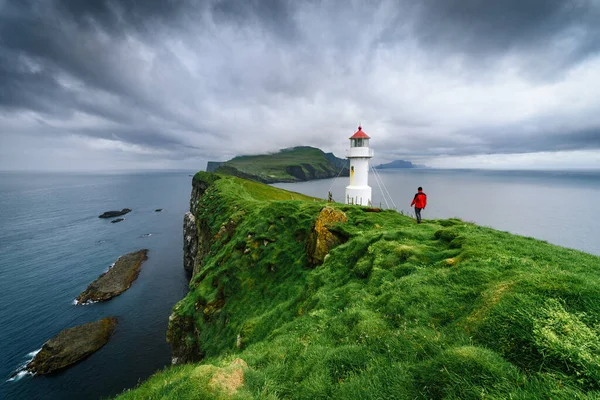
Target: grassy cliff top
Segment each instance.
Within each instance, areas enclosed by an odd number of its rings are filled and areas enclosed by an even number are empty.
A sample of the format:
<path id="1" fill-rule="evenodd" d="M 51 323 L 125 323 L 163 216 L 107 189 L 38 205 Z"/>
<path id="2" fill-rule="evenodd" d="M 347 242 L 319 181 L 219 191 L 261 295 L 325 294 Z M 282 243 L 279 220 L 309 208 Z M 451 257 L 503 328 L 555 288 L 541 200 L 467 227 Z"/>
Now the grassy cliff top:
<path id="1" fill-rule="evenodd" d="M 194 175 L 193 181 L 200 182 L 205 182 L 211 185 L 218 181 L 218 184 L 213 187 L 217 193 L 211 196 L 216 196 L 220 199 L 234 203 L 257 202 L 288 200 L 317 201 L 322 202 L 323 200 L 297 193 L 276 188 L 268 185 L 245 179 L 229 176 L 223 176 L 216 174 L 200 171 Z"/>
<path id="2" fill-rule="evenodd" d="M 393 211 L 372 212 L 368 208 L 333 204 L 347 215 L 349 221 L 327 227 L 345 242 L 332 249 L 322 265 L 313 269 L 307 262 L 306 241 L 313 223 L 325 203 L 238 178 L 205 174 L 196 177 L 209 184 L 195 218 L 212 240 L 200 272 L 192 278 L 188 295 L 175 306 L 169 334 L 204 358 L 201 362 L 166 368 L 120 399 L 203 399 L 224 398 L 247 399 L 383 399 L 387 398 L 412 399 L 496 399 L 599 398 L 600 386 L 600 257 L 464 222 L 457 219 L 416 221 Z"/>

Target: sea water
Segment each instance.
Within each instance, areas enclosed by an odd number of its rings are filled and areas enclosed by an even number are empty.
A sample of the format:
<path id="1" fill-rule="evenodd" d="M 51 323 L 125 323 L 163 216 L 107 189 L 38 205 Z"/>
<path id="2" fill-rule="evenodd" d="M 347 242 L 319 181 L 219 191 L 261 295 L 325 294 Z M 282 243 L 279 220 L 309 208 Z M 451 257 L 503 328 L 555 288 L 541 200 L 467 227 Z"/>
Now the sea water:
<path id="1" fill-rule="evenodd" d="M 0 388 L 0 399 L 93 399 L 115 395 L 145 379 L 154 372 L 170 364 L 170 348 L 165 338 L 170 312 L 174 304 L 186 295 L 188 279 L 182 265 L 183 230 L 183 215 L 189 208 L 191 182 L 190 171 L 106 174 L 0 173 Z M 119 321 L 114 335 L 104 347 L 86 359 L 60 372 L 47 376 L 32 376 L 20 371 L 46 341 L 65 328 L 97 320 L 109 316 L 116 316 Z M 74 300 L 87 286 L 114 263 L 120 255 L 144 248 L 149 249 L 148 260 L 143 264 L 138 278 L 126 292 L 106 302 L 75 306 Z M 132 208 L 118 224 L 97 217 L 105 211 Z"/>
<path id="2" fill-rule="evenodd" d="M 562 246 L 600 255 L 600 171 L 507 171 L 473 170 L 399 169 L 382 169 L 369 173 L 369 183 L 372 188 L 372 202 L 374 206 L 394 209 L 415 216 L 410 204 L 418 187 L 422 186 L 428 197 L 428 205 L 421 215 L 425 219 L 450 218 L 456 217 L 466 221 L 521 235 L 532 237 Z M 298 183 L 274 184 L 278 187 L 325 199 L 330 190 L 335 201 L 343 202 L 348 178 L 340 178 Z"/>

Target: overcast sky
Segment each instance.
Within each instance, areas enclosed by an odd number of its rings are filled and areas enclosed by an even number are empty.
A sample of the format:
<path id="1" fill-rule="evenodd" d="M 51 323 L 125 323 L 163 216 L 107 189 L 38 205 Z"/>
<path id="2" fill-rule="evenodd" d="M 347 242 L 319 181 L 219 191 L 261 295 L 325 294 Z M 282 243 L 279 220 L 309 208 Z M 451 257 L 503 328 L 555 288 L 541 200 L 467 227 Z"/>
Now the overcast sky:
<path id="1" fill-rule="evenodd" d="M 226 160 L 236 155 L 262 153 L 299 145 L 313 145 L 342 157 L 359 122 L 371 137 L 377 163 L 400 159 L 441 167 L 546 168 L 600 168 L 600 0 L 395 0 L 391 1 L 159 0 L 0 0 L 0 169 L 70 169 L 74 170 L 160 168 L 204 169 L 207 160 Z"/>

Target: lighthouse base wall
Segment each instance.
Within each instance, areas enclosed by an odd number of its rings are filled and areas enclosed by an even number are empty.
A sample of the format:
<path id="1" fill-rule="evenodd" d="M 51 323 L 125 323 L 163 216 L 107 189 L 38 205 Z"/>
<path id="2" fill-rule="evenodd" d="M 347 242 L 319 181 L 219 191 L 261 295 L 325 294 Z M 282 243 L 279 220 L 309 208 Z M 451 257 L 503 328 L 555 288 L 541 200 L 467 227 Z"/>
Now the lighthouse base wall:
<path id="1" fill-rule="evenodd" d="M 350 204 L 366 206 L 371 206 L 371 187 L 367 186 L 346 186 L 346 192 L 345 203 Z"/>

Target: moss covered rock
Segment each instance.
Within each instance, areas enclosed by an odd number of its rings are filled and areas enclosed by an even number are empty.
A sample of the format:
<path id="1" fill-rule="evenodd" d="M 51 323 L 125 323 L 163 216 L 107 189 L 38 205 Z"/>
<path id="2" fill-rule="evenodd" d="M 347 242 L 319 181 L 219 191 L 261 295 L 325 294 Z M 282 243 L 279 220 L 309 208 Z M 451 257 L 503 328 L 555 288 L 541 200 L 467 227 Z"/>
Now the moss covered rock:
<path id="1" fill-rule="evenodd" d="M 172 364 L 183 364 L 198 361 L 202 358 L 202 353 L 199 345 L 198 336 L 198 330 L 195 325 L 194 319 L 187 315 L 182 315 L 177 306 L 169 318 L 169 324 L 166 338 L 171 347 L 172 355 Z"/>
<path id="2" fill-rule="evenodd" d="M 113 267 L 101 275 L 93 282 L 89 285 L 87 289 L 78 296 L 76 300 L 78 304 L 81 304 L 89 302 L 104 301 L 120 294 L 129 288 L 133 282 L 137 279 L 142 264 L 147 258 L 148 249 L 143 249 L 136 252 L 129 253 L 119 258 Z"/>
<path id="3" fill-rule="evenodd" d="M 343 239 L 327 228 L 335 224 L 348 221 L 346 214 L 340 210 L 335 209 L 326 205 L 320 212 L 312 228 L 308 238 L 306 249 L 309 263 L 315 267 L 322 264 L 326 256 L 333 247 L 343 242 Z"/>
<path id="4" fill-rule="evenodd" d="M 35 374 L 48 374 L 64 368 L 77 362 L 88 356 L 96 351 L 106 344 L 112 335 L 117 324 L 117 317 L 109 317 L 101 320 L 62 330 L 58 335 L 46 342 L 31 362 L 26 367 L 27 370 Z"/>

